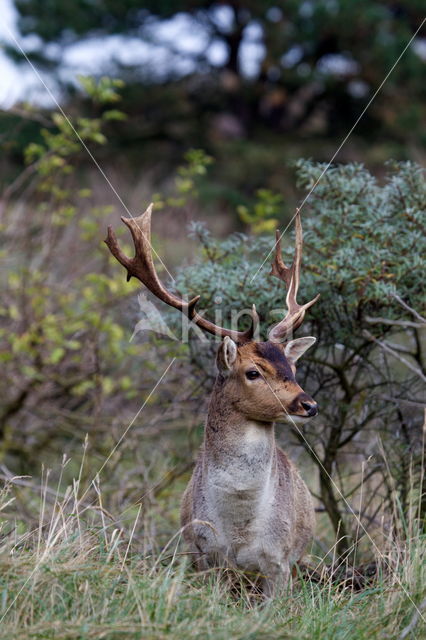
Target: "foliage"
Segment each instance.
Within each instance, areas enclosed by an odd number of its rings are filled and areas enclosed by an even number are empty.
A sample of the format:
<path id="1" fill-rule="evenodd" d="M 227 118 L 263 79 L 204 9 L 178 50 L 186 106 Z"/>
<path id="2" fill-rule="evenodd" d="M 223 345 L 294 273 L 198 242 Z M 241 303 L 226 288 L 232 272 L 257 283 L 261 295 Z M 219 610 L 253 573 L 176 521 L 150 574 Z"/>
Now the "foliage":
<path id="1" fill-rule="evenodd" d="M 247 225 L 253 233 L 263 233 L 274 230 L 278 224 L 277 216 L 281 211 L 283 198 L 280 194 L 274 193 L 268 189 L 259 189 L 256 193 L 257 199 L 251 212 L 245 205 L 240 205 L 237 209 L 240 219 Z"/>
<path id="2" fill-rule="evenodd" d="M 79 80 L 82 88 L 95 104 L 104 105 L 117 102 L 121 100 L 121 95 L 116 90 L 123 89 L 124 83 L 120 78 L 111 78 L 107 76 L 101 76 L 98 80 L 90 76 L 79 76 Z M 121 120 L 126 118 L 125 114 L 117 110 L 111 110 L 103 113 L 103 118 L 107 120 L 116 119 Z"/>
<path id="3" fill-rule="evenodd" d="M 337 547 L 343 552 L 351 547 L 351 532 L 346 528 L 348 501 L 338 493 L 342 490 L 353 496 L 354 487 L 349 476 L 339 478 L 339 491 L 333 486 L 332 475 L 341 472 L 345 452 L 360 456 L 367 445 L 371 458 L 368 475 L 380 474 L 383 469 L 383 455 L 371 434 L 380 433 L 396 467 L 407 470 L 411 464 L 418 474 L 422 468 L 421 419 L 421 383 L 424 378 L 424 356 L 420 339 L 424 323 L 416 311 L 422 309 L 423 295 L 422 257 L 425 247 L 421 218 L 426 206 L 426 193 L 423 171 L 412 163 L 393 164 L 383 186 L 361 165 L 335 166 L 324 175 L 310 196 L 304 218 L 305 246 L 300 300 L 310 300 L 319 292 L 320 300 L 307 315 L 308 332 L 318 337 L 318 347 L 307 358 L 301 373 L 302 384 L 320 403 L 320 418 L 295 435 L 318 468 L 321 500 L 336 529 L 343 536 Z M 251 303 L 255 302 L 260 316 L 264 339 L 268 326 L 282 316 L 285 296 L 281 282 L 268 276 L 271 238 L 234 235 L 224 241 L 214 240 L 206 230 L 198 225 L 190 231 L 201 241 L 202 251 L 195 264 L 182 268 L 176 276 L 176 288 L 191 297 L 201 293 L 201 302 L 208 317 L 216 317 L 223 326 L 235 326 L 239 312 L 244 309 L 248 317 Z M 297 165 L 298 182 L 308 191 L 314 187 L 325 166 L 301 160 Z M 193 338 L 190 343 L 194 366 L 206 373 L 211 366 L 212 347 Z M 401 471 L 399 489 L 404 510 L 409 509 L 406 471 Z M 285 262 L 291 262 L 293 250 L 291 241 L 284 251 Z M 363 514 L 367 522 L 372 513 L 366 504 Z M 377 480 L 377 497 L 383 481 Z"/>
<path id="4" fill-rule="evenodd" d="M 316 274 L 322 282 L 326 282 L 328 293 L 328 304 L 343 310 L 343 304 L 354 311 L 355 316 L 360 319 L 368 311 L 387 314 L 395 318 L 401 315 L 401 309 L 395 306 L 392 294 L 398 293 L 411 306 L 419 309 L 423 306 L 421 268 L 423 251 L 425 247 L 422 220 L 426 205 L 426 188 L 423 168 L 412 163 L 389 164 L 393 173 L 387 175 L 385 186 L 380 187 L 377 180 L 359 164 L 331 168 L 317 185 L 310 201 L 310 216 L 306 224 L 306 238 L 309 249 L 319 256 Z M 299 161 L 297 165 L 299 185 L 309 191 L 315 184 L 326 166 Z M 315 258 L 311 256 L 311 268 L 314 272 Z M 346 327 L 348 334 L 352 327 Z"/>
<path id="5" fill-rule="evenodd" d="M 165 206 L 182 208 L 186 206 L 190 200 L 198 197 L 198 184 L 200 179 L 206 175 L 207 168 L 212 164 L 213 160 L 203 149 L 190 149 L 183 155 L 184 163 L 178 167 L 174 185 L 176 194 L 168 197 L 164 199 L 160 194 L 155 194 L 154 201 L 156 205 L 156 209 L 160 209 Z"/>
<path id="6" fill-rule="evenodd" d="M 72 121 L 61 113 L 53 113 L 49 128 L 42 128 L 42 141 L 28 145 L 26 152 L 27 167 L 23 180 L 18 178 L 3 193 L 2 253 L 5 260 L 4 279 L 2 283 L 0 318 L 0 360 L 2 364 L 1 394 L 4 399 L 0 415 L 0 460 L 11 463 L 11 456 L 28 471 L 34 463 L 38 465 L 38 453 L 56 438 L 68 441 L 89 427 L 96 429 L 104 405 L 111 407 L 118 392 L 132 399 L 135 393 L 126 359 L 140 353 L 140 348 L 128 343 L 122 326 L 108 311 L 113 299 L 127 298 L 129 291 L 119 274 L 110 273 L 108 256 L 100 243 L 99 233 L 113 208 L 92 203 L 92 191 L 79 171 L 82 148 L 80 143 L 102 145 L 107 141 L 102 128 L 111 117 L 111 112 L 107 107 L 98 118 L 78 117 Z M 116 82 L 104 79 L 97 83 L 84 81 L 85 90 L 104 106 L 119 99 Z M 24 192 L 31 193 L 32 207 L 10 199 Z"/>
<path id="7" fill-rule="evenodd" d="M 340 316 L 345 313 L 350 324 L 335 321 L 328 330 L 327 339 L 343 338 L 355 345 L 361 332 L 354 333 L 355 323 L 362 328 L 362 319 L 370 313 L 385 313 L 395 318 L 402 315 L 391 295 L 397 293 L 414 308 L 422 307 L 422 285 L 421 260 L 424 243 L 421 220 L 426 204 L 426 194 L 423 172 L 420 167 L 408 162 L 394 165 L 394 170 L 383 187 L 362 165 L 335 166 L 327 172 L 310 197 L 308 207 L 312 215 L 305 215 L 303 224 L 305 235 L 303 278 L 303 292 L 306 299 L 312 298 L 316 292 L 321 292 L 321 302 L 308 313 L 315 318 Z M 224 318 L 231 321 L 231 311 L 237 311 L 255 301 L 262 318 L 271 322 L 270 312 L 283 306 L 282 284 L 267 276 L 270 268 L 272 241 L 270 236 L 252 237 L 236 234 L 222 241 L 213 239 L 208 231 L 197 225 L 190 232 L 201 240 L 203 251 L 195 265 L 182 269 L 177 278 L 177 288 L 191 295 L 201 291 L 206 310 L 212 310 L 209 304 L 218 294 L 224 298 Z M 299 185 L 309 191 L 325 166 L 299 160 L 297 164 Z M 291 261 L 293 245 L 290 240 L 284 250 L 287 261 Z M 274 207 L 282 199 L 278 193 L 272 201 Z M 258 211 L 266 198 L 262 196 Z M 262 219 L 263 212 L 256 215 Z"/>

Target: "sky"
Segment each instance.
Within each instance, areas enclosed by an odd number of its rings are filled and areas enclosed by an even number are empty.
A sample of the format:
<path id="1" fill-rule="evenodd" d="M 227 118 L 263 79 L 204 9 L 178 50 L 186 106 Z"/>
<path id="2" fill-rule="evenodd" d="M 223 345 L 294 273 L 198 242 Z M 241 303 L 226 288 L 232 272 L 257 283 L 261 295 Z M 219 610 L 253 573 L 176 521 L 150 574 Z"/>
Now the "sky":
<path id="1" fill-rule="evenodd" d="M 40 91 L 39 86 L 39 82 L 29 67 L 23 65 L 19 67 L 11 61 L 0 46 L 0 105 L 5 108 L 12 106 L 15 102 L 26 99 L 26 95 Z M 16 22 L 17 16 L 12 0 L 0 0 L 1 13 L 0 28 L 0 41 L 9 44 L 13 44 L 13 36 L 17 36 Z"/>

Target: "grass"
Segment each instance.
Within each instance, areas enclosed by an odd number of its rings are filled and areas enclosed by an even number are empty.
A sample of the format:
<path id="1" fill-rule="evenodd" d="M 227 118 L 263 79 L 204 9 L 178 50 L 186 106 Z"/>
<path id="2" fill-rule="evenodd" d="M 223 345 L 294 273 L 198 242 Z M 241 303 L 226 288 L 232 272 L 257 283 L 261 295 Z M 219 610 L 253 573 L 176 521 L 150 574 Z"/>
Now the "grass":
<path id="1" fill-rule="evenodd" d="M 408 596 L 420 604 L 422 582 L 416 553 L 411 564 L 400 568 L 398 585 L 394 577 L 384 578 L 373 587 L 358 593 L 342 592 L 329 585 L 294 583 L 292 592 L 263 606 L 249 607 L 245 599 L 236 600 L 214 574 L 204 580 L 190 574 L 185 562 L 179 561 L 154 569 L 143 565 L 135 553 L 124 566 L 117 554 L 111 555 L 93 532 L 87 532 L 82 540 L 78 534 L 61 543 L 45 557 L 38 559 L 31 553 L 18 553 L 12 558 L 3 558 L 0 584 L 2 619 L 0 638 L 20 640 L 28 638 L 65 639 L 106 638 L 110 640 L 121 638 L 213 638 L 217 639 L 294 638 L 342 640 L 347 639 L 399 638 L 404 628 L 409 624 L 415 610 Z M 421 638 L 420 622 L 408 638 Z"/>
<path id="2" fill-rule="evenodd" d="M 106 510 L 99 484 L 95 483 L 90 493 L 83 491 L 77 478 L 63 494 L 58 484 L 57 492 L 48 491 L 48 479 L 45 473 L 39 498 L 35 499 L 29 488 L 19 489 L 20 510 L 10 511 L 18 498 L 15 478 L 7 482 L 0 497 L 0 558 L 0 639 L 11 640 L 43 639 L 70 640 L 174 639 L 209 638 L 217 640 L 273 639 L 340 640 L 408 639 L 419 640 L 426 637 L 426 627 L 424 623 L 426 574 L 424 537 L 416 529 L 415 521 L 393 530 L 405 531 L 404 540 L 393 538 L 382 544 L 378 578 L 361 591 L 355 591 L 349 581 L 344 587 L 335 584 L 330 577 L 317 582 L 299 576 L 294 578 L 287 592 L 270 601 L 253 606 L 245 589 L 238 598 L 233 595 L 217 571 L 202 575 L 194 573 L 182 546 L 176 520 L 172 527 L 177 533 L 166 538 L 160 529 L 163 525 L 155 502 L 132 505 L 116 517 Z M 176 504 L 181 490 L 179 485 L 166 499 Z M 28 515 L 37 510 L 37 519 L 30 520 Z M 321 559 L 311 558 L 311 563 L 321 565 Z M 26 520 L 22 515 L 22 504 L 26 510 Z"/>

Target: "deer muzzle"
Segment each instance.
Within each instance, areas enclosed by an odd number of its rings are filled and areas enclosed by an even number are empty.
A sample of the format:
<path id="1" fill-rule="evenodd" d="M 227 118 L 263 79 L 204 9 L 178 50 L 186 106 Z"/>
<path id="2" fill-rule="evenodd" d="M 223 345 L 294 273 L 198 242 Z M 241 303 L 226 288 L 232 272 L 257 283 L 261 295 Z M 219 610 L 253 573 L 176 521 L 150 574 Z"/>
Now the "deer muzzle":
<path id="1" fill-rule="evenodd" d="M 303 417 L 315 417 L 318 413 L 318 406 L 316 402 L 306 393 L 302 392 L 297 395 L 288 407 L 288 413 L 291 415 L 297 415 Z"/>

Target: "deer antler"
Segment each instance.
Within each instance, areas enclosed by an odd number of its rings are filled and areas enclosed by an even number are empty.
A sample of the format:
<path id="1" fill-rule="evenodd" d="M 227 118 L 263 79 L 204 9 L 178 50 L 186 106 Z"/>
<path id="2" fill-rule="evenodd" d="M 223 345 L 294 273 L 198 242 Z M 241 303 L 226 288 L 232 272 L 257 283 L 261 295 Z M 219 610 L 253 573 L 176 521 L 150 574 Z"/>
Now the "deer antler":
<path id="1" fill-rule="evenodd" d="M 296 300 L 300 279 L 300 271 L 302 255 L 303 239 L 301 220 L 299 211 L 297 211 L 295 219 L 296 238 L 294 258 L 291 267 L 287 267 L 282 259 L 281 240 L 281 235 L 279 230 L 276 231 L 275 257 L 272 266 L 271 274 L 286 282 L 287 290 L 286 303 L 288 311 L 284 319 L 282 320 L 269 331 L 268 340 L 277 342 L 284 339 L 302 324 L 306 310 L 314 304 L 319 299 L 319 294 L 311 301 L 303 305 L 299 305 Z"/>
<path id="2" fill-rule="evenodd" d="M 120 218 L 130 230 L 135 248 L 135 257 L 129 258 L 120 248 L 117 238 L 110 225 L 105 242 L 112 254 L 127 270 L 127 281 L 132 277 L 139 279 L 158 299 L 179 310 L 195 324 L 205 331 L 214 335 L 223 337 L 228 336 L 237 343 L 242 344 L 248 342 L 253 338 L 259 320 L 254 304 L 252 310 L 252 326 L 244 332 L 230 330 L 217 326 L 199 314 L 195 309 L 196 305 L 200 298 L 199 294 L 189 301 L 185 301 L 167 290 L 158 278 L 152 256 L 151 233 L 151 218 L 153 205 L 152 202 L 143 214 L 135 218 Z"/>

